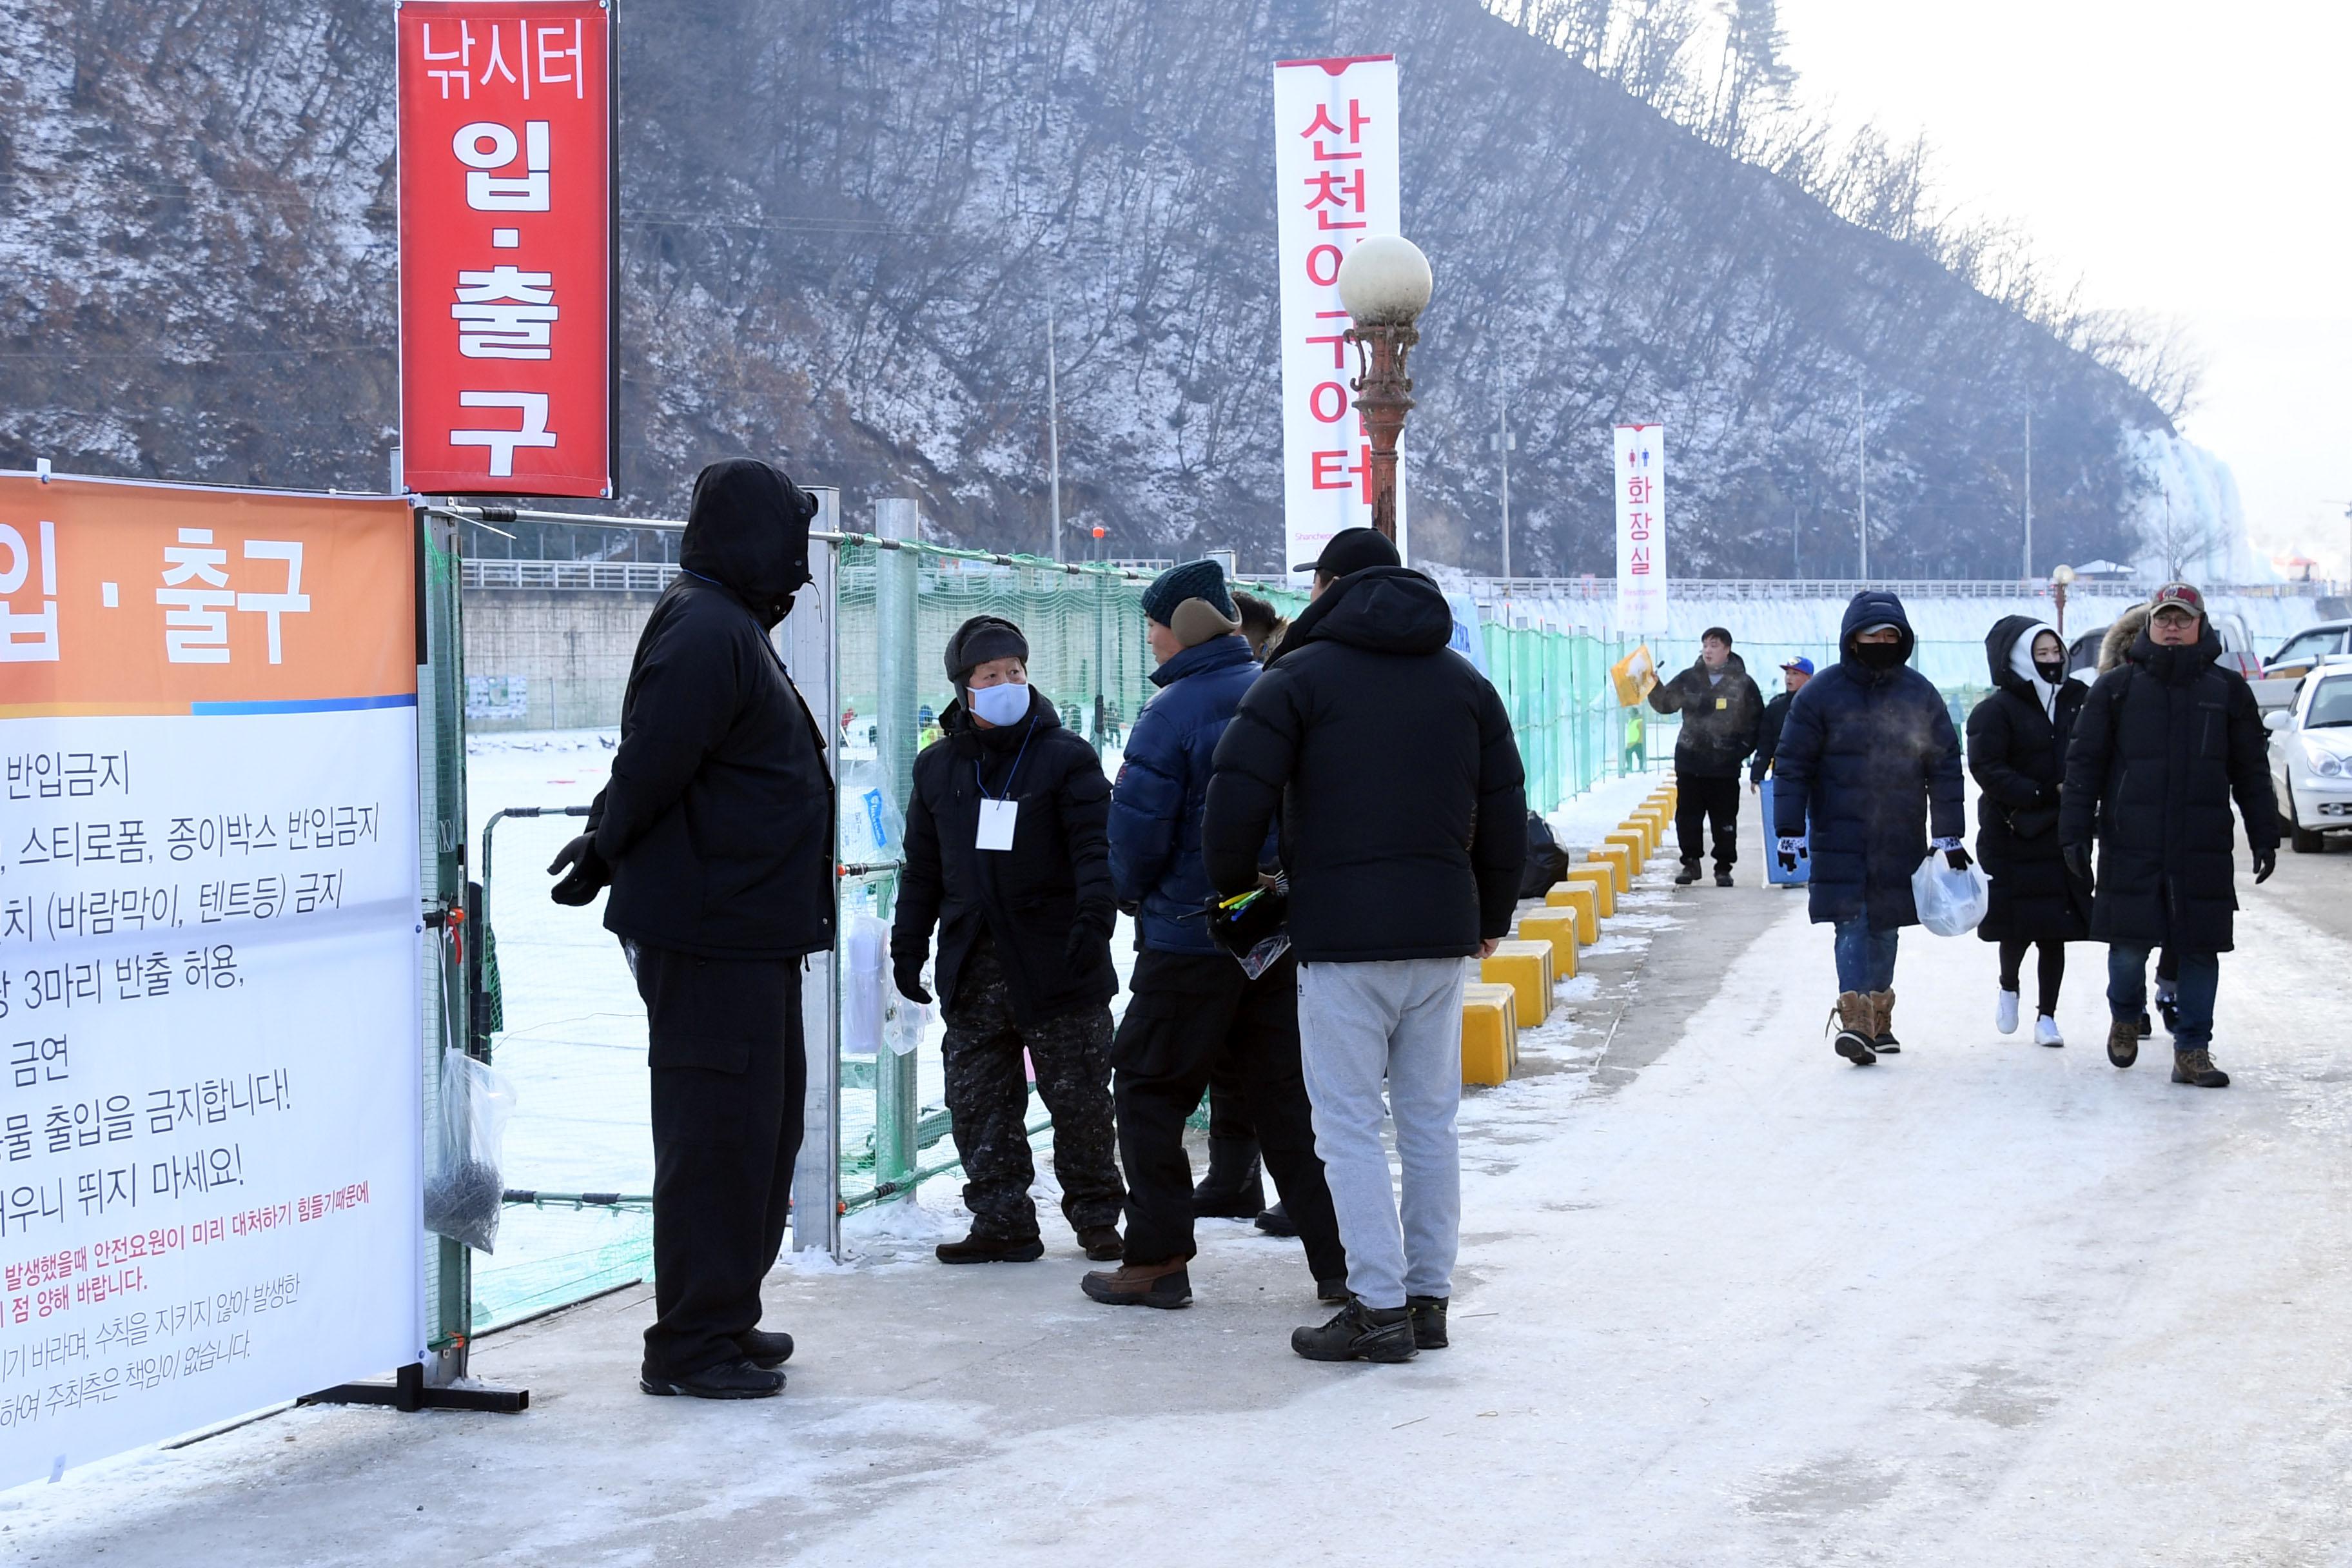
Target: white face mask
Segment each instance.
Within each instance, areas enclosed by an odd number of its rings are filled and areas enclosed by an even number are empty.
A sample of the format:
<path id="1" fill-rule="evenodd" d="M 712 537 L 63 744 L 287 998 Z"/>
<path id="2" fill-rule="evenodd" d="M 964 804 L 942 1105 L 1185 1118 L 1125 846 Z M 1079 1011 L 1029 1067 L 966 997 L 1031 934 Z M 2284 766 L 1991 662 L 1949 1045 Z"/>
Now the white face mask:
<path id="1" fill-rule="evenodd" d="M 1024 683 L 1007 682 L 992 687 L 973 689 L 969 692 L 968 706 L 976 716 L 993 727 L 1006 727 L 1019 722 L 1027 716 L 1031 699 L 1030 688 Z"/>

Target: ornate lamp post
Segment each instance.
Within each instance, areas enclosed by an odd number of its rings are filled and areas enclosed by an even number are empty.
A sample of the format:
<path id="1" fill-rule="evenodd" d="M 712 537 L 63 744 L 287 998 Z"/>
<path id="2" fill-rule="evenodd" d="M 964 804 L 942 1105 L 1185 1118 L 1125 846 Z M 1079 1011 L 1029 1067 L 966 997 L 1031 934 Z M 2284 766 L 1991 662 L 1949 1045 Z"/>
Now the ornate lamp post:
<path id="1" fill-rule="evenodd" d="M 1405 367 L 1411 348 L 1419 342 L 1414 321 L 1432 296 L 1433 276 L 1426 256 L 1412 243 L 1396 235 L 1366 238 L 1344 258 L 1336 280 L 1341 301 L 1353 323 L 1345 337 L 1357 345 L 1360 372 L 1351 384 L 1370 438 L 1374 528 L 1391 540 L 1395 537 L 1397 444 L 1407 415 L 1415 405 Z"/>
<path id="2" fill-rule="evenodd" d="M 2055 627 L 2063 641 L 2064 637 L 2065 611 L 2068 586 L 2076 579 L 2073 567 L 2063 563 L 2054 567 L 2050 575 L 2050 581 L 2055 616 Z"/>

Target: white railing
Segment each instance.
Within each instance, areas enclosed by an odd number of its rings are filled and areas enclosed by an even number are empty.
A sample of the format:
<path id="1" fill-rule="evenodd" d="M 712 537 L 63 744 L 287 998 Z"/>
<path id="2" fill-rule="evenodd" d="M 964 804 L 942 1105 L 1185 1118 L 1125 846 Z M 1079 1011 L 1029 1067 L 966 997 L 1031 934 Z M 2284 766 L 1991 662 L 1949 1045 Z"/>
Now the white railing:
<path id="1" fill-rule="evenodd" d="M 590 590 L 610 592 L 657 593 L 667 587 L 680 569 L 674 563 L 654 562 L 548 561 L 469 557 L 463 561 L 462 586 L 466 589 Z"/>
<path id="2" fill-rule="evenodd" d="M 1669 599 L 1725 600 L 1845 599 L 1865 587 L 1891 592 L 1906 599 L 1958 598 L 2047 597 L 2050 585 L 2042 581 L 2011 579 L 1927 581 L 1895 580 L 1706 579 L 1679 578 L 1668 582 Z M 1615 599 L 1616 584 L 1613 574 L 1559 578 L 1472 578 L 1473 590 L 1481 601 L 1511 598 Z M 2209 586 L 2204 591 L 2210 596 L 2312 597 L 2324 592 L 2326 584 L 2296 583 Z M 2151 585 L 2129 580 L 2077 579 L 2068 589 L 2070 598 L 2144 599 Z"/>

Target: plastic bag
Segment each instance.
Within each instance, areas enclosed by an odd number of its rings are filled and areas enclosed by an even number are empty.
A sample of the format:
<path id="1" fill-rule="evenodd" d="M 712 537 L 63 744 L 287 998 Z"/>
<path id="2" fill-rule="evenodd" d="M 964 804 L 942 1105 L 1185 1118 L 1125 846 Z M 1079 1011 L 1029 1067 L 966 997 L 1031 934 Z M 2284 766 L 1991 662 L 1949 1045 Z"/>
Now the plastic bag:
<path id="1" fill-rule="evenodd" d="M 1972 864 L 1965 870 L 1952 870 L 1942 851 L 1932 851 L 1913 874 L 1910 883 L 1921 924 L 1930 932 L 1940 936 L 1959 936 L 1975 930 L 1989 909 L 1989 882 L 1980 869 Z"/>
<path id="2" fill-rule="evenodd" d="M 425 1228 L 486 1254 L 493 1253 L 504 1196 L 501 1166 L 503 1129 L 515 1103 L 512 1083 L 488 1065 L 453 1047 L 444 1051 L 439 1100 L 440 1123 L 433 1150 L 433 1164 L 424 1194 Z"/>
<path id="3" fill-rule="evenodd" d="M 903 847 L 904 817 L 893 798 L 888 774 L 878 761 L 861 759 L 842 763 L 837 783 L 838 857 L 842 865 L 888 866 L 899 860 Z"/>
<path id="4" fill-rule="evenodd" d="M 1241 964 L 1247 978 L 1255 982 L 1275 964 L 1290 947 L 1286 929 L 1288 890 L 1286 878 L 1279 878 L 1272 889 L 1257 889 L 1227 900 L 1212 899 L 1206 911 L 1212 939 Z"/>
<path id="5" fill-rule="evenodd" d="M 1642 703 L 1659 682 L 1651 654 L 1645 642 L 1612 666 L 1611 675 L 1618 702 L 1621 706 L 1631 707 Z"/>
<path id="6" fill-rule="evenodd" d="M 890 927 L 876 915 L 859 910 L 849 917 L 845 933 L 842 996 L 843 1052 L 851 1056 L 871 1058 L 882 1047 L 888 1003 L 896 994 L 890 984 L 887 951 Z"/>

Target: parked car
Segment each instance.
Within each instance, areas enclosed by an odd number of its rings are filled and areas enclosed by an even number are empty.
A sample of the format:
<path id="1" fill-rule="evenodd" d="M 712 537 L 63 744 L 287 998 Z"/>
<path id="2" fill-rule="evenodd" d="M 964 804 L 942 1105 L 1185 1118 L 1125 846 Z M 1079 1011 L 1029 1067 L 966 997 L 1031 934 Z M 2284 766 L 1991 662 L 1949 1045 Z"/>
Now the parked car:
<path id="1" fill-rule="evenodd" d="M 2265 710 L 2284 709 L 2293 702 L 2305 675 L 2321 660 L 2332 656 L 2352 653 L 2352 619 L 2338 619 L 2317 624 L 2292 636 L 2264 663 L 2263 677 L 2255 685 L 2256 697 Z"/>
<path id="2" fill-rule="evenodd" d="M 2352 832 L 2352 657 L 2338 655 L 2324 658 L 2311 668 L 2290 705 L 2265 716 L 2264 724 L 2271 731 L 2271 766 L 2282 819 L 2296 853 L 2315 853 L 2324 849 L 2324 834 Z"/>

